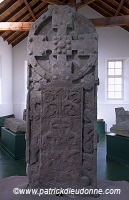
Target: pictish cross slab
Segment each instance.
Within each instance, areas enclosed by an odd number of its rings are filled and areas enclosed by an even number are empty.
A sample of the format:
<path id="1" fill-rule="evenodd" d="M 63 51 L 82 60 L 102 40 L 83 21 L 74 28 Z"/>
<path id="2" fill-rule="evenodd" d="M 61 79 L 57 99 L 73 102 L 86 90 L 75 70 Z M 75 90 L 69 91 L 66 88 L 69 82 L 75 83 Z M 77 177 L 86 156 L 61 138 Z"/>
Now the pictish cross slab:
<path id="1" fill-rule="evenodd" d="M 52 29 L 54 33 L 55 36 L 52 37 L 52 39 L 48 38 L 45 34 L 44 36 L 38 35 L 34 35 L 33 38 L 30 38 L 30 50 L 29 54 L 33 56 L 37 59 L 44 60 L 44 61 L 48 60 L 48 61 L 47 65 L 50 65 L 51 71 L 53 75 L 53 79 L 67 80 L 71 78 L 72 72 L 72 67 L 74 59 L 74 55 L 73 52 L 77 53 L 78 57 L 83 58 L 83 56 L 86 60 L 90 57 L 89 52 L 91 52 L 94 47 L 93 41 L 92 39 L 93 35 L 91 34 L 85 34 L 73 35 L 68 32 L 73 29 L 73 16 L 70 16 L 72 18 L 69 18 L 70 12 L 66 14 L 65 17 L 60 13 L 59 17 L 63 20 L 60 20 L 60 24 L 56 17 L 57 17 L 58 10 L 54 10 L 52 14 Z M 66 24 L 62 23 L 62 21 L 68 22 Z M 87 46 L 84 46 L 84 43 L 87 43 Z"/>
<path id="2" fill-rule="evenodd" d="M 72 184 L 72 188 L 97 188 L 96 171 L 96 158 L 97 136 L 96 131 L 97 101 L 97 51 L 97 34 L 95 29 L 91 22 L 72 8 L 68 6 L 48 6 L 48 11 L 39 17 L 32 26 L 28 38 L 27 46 L 28 58 L 28 86 L 27 109 L 27 146 L 27 172 L 30 188 L 70 188 Z"/>
<path id="3" fill-rule="evenodd" d="M 90 41 L 92 41 L 89 37 L 89 35 L 85 34 L 82 35 L 78 35 L 78 36 L 75 40 L 71 35 L 61 36 L 54 36 L 52 40 L 53 41 L 49 41 L 47 37 L 48 36 L 33 36 L 33 42 L 31 47 L 30 45 L 30 55 L 34 55 L 33 56 L 42 58 L 44 60 L 49 60 L 49 63 L 52 69 L 53 74 L 53 78 L 57 79 L 57 76 L 62 79 L 69 79 L 72 73 L 72 63 L 74 60 L 74 56 L 72 61 L 72 58 L 70 63 L 67 59 L 73 56 L 73 51 L 76 51 L 78 56 L 78 57 L 83 58 L 81 57 L 86 57 L 88 58 L 90 56 L 88 52 L 91 52 L 93 47 L 93 43 Z M 88 45 L 86 46 L 83 45 L 88 38 L 89 42 L 90 43 L 87 42 Z M 60 74 L 58 74 L 58 69 L 60 70 Z M 92 34 L 90 37 L 93 37 Z M 34 47 L 37 46 L 37 48 Z M 51 60 L 50 58 L 51 55 Z"/>

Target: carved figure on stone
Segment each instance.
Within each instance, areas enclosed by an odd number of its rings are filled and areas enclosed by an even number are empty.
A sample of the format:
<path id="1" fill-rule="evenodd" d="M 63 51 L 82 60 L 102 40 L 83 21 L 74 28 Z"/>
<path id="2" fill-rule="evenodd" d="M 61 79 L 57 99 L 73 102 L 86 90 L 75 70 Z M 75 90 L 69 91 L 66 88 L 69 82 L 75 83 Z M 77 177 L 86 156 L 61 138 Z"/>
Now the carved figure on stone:
<path id="1" fill-rule="evenodd" d="M 122 136 L 129 137 L 129 111 L 125 111 L 123 107 L 118 107 L 120 108 L 115 108 L 116 116 L 116 124 L 111 127 L 110 130 L 112 133 L 115 133 Z"/>
<path id="2" fill-rule="evenodd" d="M 26 158 L 28 165 L 28 169 L 29 187 L 39 187 L 43 188 L 56 187 L 61 187 L 65 188 L 70 187 L 77 188 L 90 186 L 95 187 L 97 183 L 96 178 L 96 160 L 97 138 L 96 130 L 97 114 L 96 103 L 97 105 L 97 84 L 98 80 L 97 73 L 97 36 L 95 28 L 90 21 L 68 6 L 50 6 L 48 11 L 39 18 L 33 25 L 30 31 L 28 38 L 28 92 L 27 115 L 27 154 Z"/>

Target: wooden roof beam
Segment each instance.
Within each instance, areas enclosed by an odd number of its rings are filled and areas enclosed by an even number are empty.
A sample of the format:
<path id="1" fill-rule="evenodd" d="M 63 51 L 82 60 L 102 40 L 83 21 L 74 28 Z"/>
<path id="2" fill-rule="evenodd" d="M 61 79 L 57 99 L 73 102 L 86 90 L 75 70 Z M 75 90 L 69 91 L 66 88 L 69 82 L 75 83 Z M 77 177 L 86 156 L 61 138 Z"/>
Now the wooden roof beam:
<path id="1" fill-rule="evenodd" d="M 82 1 L 76 4 L 76 8 L 78 9 L 92 3 L 97 0 L 82 0 Z"/>
<path id="2" fill-rule="evenodd" d="M 119 13 L 125 1 L 126 0 L 121 0 L 121 2 L 120 2 L 117 10 L 116 11 L 115 16 L 118 16 Z"/>
<path id="3" fill-rule="evenodd" d="M 97 5 L 101 7 L 101 8 L 107 11 L 112 14 L 113 17 L 114 15 L 114 14 L 116 11 L 116 7 L 112 6 L 114 5 L 108 2 L 110 1 L 106 0 L 102 1 L 104 0 L 99 0 L 94 3 L 99 4 Z M 102 6 L 100 6 L 100 5 L 101 5 Z"/>
<path id="4" fill-rule="evenodd" d="M 69 6 L 74 7 L 76 7 L 76 0 L 69 0 Z"/>
<path id="5" fill-rule="evenodd" d="M 16 0 L 13 0 L 9 1 L 6 5 L 6 1 L 3 3 L 5 3 L 5 7 L 4 5 L 0 10 L 0 15 L 8 9 L 18 1 Z"/>
<path id="6" fill-rule="evenodd" d="M 25 7 L 24 3 L 22 4 L 17 8 L 15 10 L 11 12 L 9 13 L 11 14 L 9 14 L 0 21 L 3 22 L 4 22 L 9 20 L 13 17 L 19 12 L 23 9 L 25 9 Z"/>
<path id="7" fill-rule="evenodd" d="M 28 22 L 32 20 L 32 18 L 29 14 L 28 12 L 27 10 L 26 12 L 21 15 L 15 19 L 15 22 Z M 46 8 L 48 4 L 45 3 L 44 5 L 42 2 L 38 1 L 40 2 L 38 2 L 31 8 L 35 10 L 36 9 L 38 9 L 36 8 L 40 6 L 40 8 L 35 14 L 37 19 L 39 16 L 38 15 L 41 9 L 42 10 L 46 12 Z M 0 31 L 0 36 L 5 38 L 8 39 L 8 35 L 4 36 L 5 30 L 4 32 Z M 25 21 L 26 16 L 27 16 L 29 15 L 29 18 L 28 17 L 27 18 Z M 43 7 L 42 5 L 43 4 Z"/>
<path id="8" fill-rule="evenodd" d="M 24 33 L 23 31 L 23 34 L 17 37 L 17 40 L 13 40 L 10 44 L 12 44 L 13 47 L 19 43 L 21 41 L 28 36 L 28 32 L 26 32 Z"/>
<path id="9" fill-rule="evenodd" d="M 63 2 L 58 1 L 60 0 L 42 0 L 43 2 L 48 3 L 54 5 L 67 5 Z"/>
<path id="10" fill-rule="evenodd" d="M 118 16 L 102 18 L 92 19 L 90 19 L 91 21 L 94 25 L 94 26 L 99 27 L 117 26 L 128 25 L 129 25 L 129 15 L 124 15 L 126 16 Z M 7 32 L 7 30 L 18 31 L 29 31 L 31 27 L 34 22 L 0 22 L 0 31 L 6 30 Z"/>
<path id="11" fill-rule="evenodd" d="M 101 8 L 99 3 L 98 5 L 96 0 L 94 3 L 89 5 L 91 8 L 98 12 L 105 17 L 112 17 L 112 15 L 109 11 L 105 10 L 101 5 Z M 114 15 L 113 14 L 113 16 L 114 16 Z"/>
<path id="12" fill-rule="evenodd" d="M 16 31 L 29 31 L 33 23 L 34 22 L 0 22 L 0 31 L 6 30 L 5 31 L 9 30 Z"/>
<path id="13" fill-rule="evenodd" d="M 35 22 L 36 18 L 28 2 L 26 1 L 28 0 L 23 0 L 27 8 Z"/>
<path id="14" fill-rule="evenodd" d="M 25 16 L 29 14 L 29 13 L 26 9 L 26 11 L 27 12 L 23 12 L 23 8 L 24 10 L 26 5 L 24 4 L 23 0 L 22 0 L 22 4 L 18 7 L 19 8 L 10 13 L 7 17 L 3 18 L 1 22 L 5 22 L 9 20 L 10 21 L 12 21 L 12 19 L 10 18 L 15 17 L 15 22 L 24 21 L 25 21 L 24 18 Z M 43 3 L 39 1 L 31 8 L 34 9 L 35 9 L 35 5 L 37 7 L 38 6 L 43 4 Z M 18 15 L 17 17 L 17 13 L 20 11 L 21 11 L 24 13 L 22 15 Z M 3 37 L 4 35 L 3 36 L 4 32 L 3 34 L 0 32 L 0 36 Z M 27 21 L 31 21 L 31 19 L 29 20 L 25 20 Z M 15 16 L 16 14 L 16 18 Z"/>
<path id="15" fill-rule="evenodd" d="M 13 39 L 10 41 L 10 45 L 11 43 L 13 47 L 16 45 L 25 38 L 27 37 L 28 33 L 26 30 L 26 35 L 23 34 L 22 37 L 19 38 L 14 41 Z M 44 9 L 40 8 L 37 13 L 36 15 L 37 19 L 39 14 L 39 16 L 42 14 L 47 11 L 48 8 L 47 7 Z M 15 36 L 16 30 L 13 35 L 14 35 L 14 38 L 18 38 Z M 24 33 L 23 31 L 22 33 Z M 20 31 L 19 32 L 20 34 Z"/>
<path id="16" fill-rule="evenodd" d="M 129 15 L 124 15 L 126 16 L 121 16 L 107 17 L 103 18 L 91 19 L 91 21 L 94 25 L 96 27 L 101 27 L 116 26 L 129 25 Z"/>
<path id="17" fill-rule="evenodd" d="M 11 44 L 17 41 L 18 39 L 19 41 L 19 37 L 20 38 L 24 35 L 26 35 L 27 37 L 28 33 L 26 30 L 26 32 L 22 32 L 22 33 L 19 32 L 16 36 L 16 37 L 9 40 L 8 39 L 8 44 Z"/>
<path id="18" fill-rule="evenodd" d="M 39 11 L 35 12 L 36 18 L 37 18 L 42 14 L 47 11 L 48 8 L 47 7 L 48 4 L 45 3 L 44 6 L 37 10 Z M 17 21 L 21 22 L 25 21 L 23 22 L 32 22 L 32 20 L 31 16 L 27 17 L 26 19 L 26 14 L 28 16 L 28 14 L 26 13 L 23 14 L 25 15 L 21 15 L 20 18 L 17 19 Z M 16 30 L 15 33 L 13 30 L 12 34 L 10 33 L 5 36 L 1 36 L 5 39 L 3 40 L 7 40 L 11 37 L 14 36 L 15 37 Z M 36 9 L 35 7 L 34 10 Z M 2 32 L 1 30 L 0 33 Z M 38 6 L 40 6 L 39 4 Z M 24 20 L 25 19 L 27 20 Z"/>

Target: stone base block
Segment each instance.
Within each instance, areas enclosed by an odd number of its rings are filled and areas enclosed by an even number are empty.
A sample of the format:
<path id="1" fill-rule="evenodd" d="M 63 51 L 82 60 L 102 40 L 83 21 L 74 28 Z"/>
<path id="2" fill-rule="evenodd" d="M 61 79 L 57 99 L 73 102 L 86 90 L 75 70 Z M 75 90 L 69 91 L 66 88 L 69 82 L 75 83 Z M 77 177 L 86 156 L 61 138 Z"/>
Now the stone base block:
<path id="1" fill-rule="evenodd" d="M 124 164 L 128 164 L 129 166 L 129 138 L 127 137 L 117 135 L 113 133 L 109 133 L 111 134 L 107 134 L 107 158 L 113 160 L 120 162 Z"/>
<path id="2" fill-rule="evenodd" d="M 9 115 L 0 117 L 0 137 L 1 135 L 1 127 L 5 126 L 4 125 L 4 122 L 6 118 L 14 118 L 15 117 L 13 113 L 12 115 Z"/>
<path id="3" fill-rule="evenodd" d="M 25 133 L 26 131 L 26 122 L 24 120 L 15 118 L 6 118 L 4 122 L 4 127 L 9 130 L 10 130 L 15 133 Z"/>
<path id="4" fill-rule="evenodd" d="M 15 159 L 24 159 L 25 157 L 25 150 L 26 146 L 25 137 L 25 133 L 16 134 L 11 131 L 7 130 L 6 128 L 2 127 L 1 130 L 1 144 L 2 148 L 3 148 Z"/>

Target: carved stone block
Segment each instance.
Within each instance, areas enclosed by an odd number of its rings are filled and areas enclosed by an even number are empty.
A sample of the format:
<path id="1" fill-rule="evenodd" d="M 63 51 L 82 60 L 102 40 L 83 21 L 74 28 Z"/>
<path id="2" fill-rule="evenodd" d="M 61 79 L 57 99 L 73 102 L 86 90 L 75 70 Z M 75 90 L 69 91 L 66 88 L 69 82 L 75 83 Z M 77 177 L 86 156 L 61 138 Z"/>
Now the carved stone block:
<path id="1" fill-rule="evenodd" d="M 15 118 L 6 118 L 4 122 L 4 127 L 9 130 L 10 130 L 15 133 L 22 133 L 26 132 L 26 122 L 23 120 Z"/>
<path id="2" fill-rule="evenodd" d="M 68 6 L 50 6 L 48 12 L 44 14 L 35 22 L 30 31 L 28 38 L 28 72 L 29 76 L 28 81 L 28 90 L 27 117 L 27 153 L 26 158 L 28 165 L 28 169 L 29 187 L 36 187 L 47 188 L 50 187 L 73 187 L 77 188 L 90 186 L 95 188 L 97 183 L 96 178 L 96 160 L 97 138 L 97 116 L 97 84 L 98 80 L 97 73 L 97 36 L 95 28 L 90 21 Z"/>
<path id="3" fill-rule="evenodd" d="M 122 136 L 129 137 L 129 111 L 125 111 L 123 107 L 118 107 L 120 108 L 115 108 L 116 116 L 116 124 L 111 127 L 110 130 L 112 132 Z"/>

